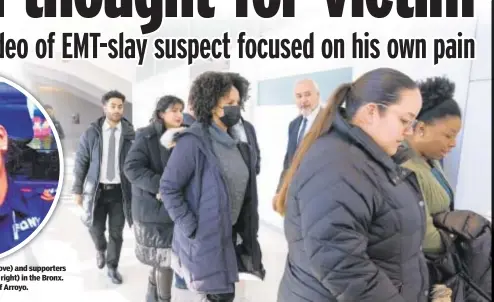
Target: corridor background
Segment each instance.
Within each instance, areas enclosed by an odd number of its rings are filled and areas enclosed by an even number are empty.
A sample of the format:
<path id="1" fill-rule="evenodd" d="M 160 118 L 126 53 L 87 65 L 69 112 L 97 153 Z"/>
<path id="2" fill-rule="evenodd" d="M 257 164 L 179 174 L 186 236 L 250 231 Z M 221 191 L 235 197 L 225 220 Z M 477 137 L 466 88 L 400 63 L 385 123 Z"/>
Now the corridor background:
<path id="1" fill-rule="evenodd" d="M 380 38 L 382 51 L 387 38 L 440 37 L 456 38 L 459 31 L 466 37 L 476 37 L 476 60 L 443 60 L 435 67 L 429 60 L 387 60 L 383 55 L 379 60 L 364 59 L 260 60 L 204 60 L 190 66 L 176 60 L 153 60 L 150 54 L 143 66 L 136 66 L 136 61 L 101 59 L 95 60 L 40 60 L 31 58 L 22 61 L 0 60 L 0 74 L 15 79 L 41 102 L 52 105 L 66 133 L 66 138 L 63 142 L 66 174 L 61 201 L 47 227 L 25 250 L 6 260 L 9 264 L 50 265 L 66 265 L 69 269 L 63 286 L 56 283 L 41 283 L 25 294 L 0 295 L 0 301 L 30 301 L 41 293 L 51 292 L 50 301 L 65 301 L 64 297 L 70 296 L 75 301 L 109 301 L 116 302 L 141 301 L 149 269 L 135 260 L 132 230 L 126 229 L 122 261 L 122 273 L 125 279 L 125 286 L 117 287 L 108 283 L 104 271 L 96 271 L 94 250 L 86 231 L 77 218 L 78 208 L 74 204 L 70 191 L 74 154 L 79 137 L 91 122 L 102 114 L 100 99 L 103 93 L 111 89 L 119 89 L 129 98 L 125 114 L 138 128 L 146 125 L 157 98 L 165 94 L 175 94 L 187 101 L 189 84 L 199 74 L 207 70 L 239 72 L 250 80 L 252 85 L 251 96 L 243 116 L 256 126 L 262 156 L 261 173 L 258 180 L 260 200 L 259 210 L 262 221 L 260 236 L 266 268 L 268 273 L 266 282 L 249 284 L 237 301 L 257 301 L 261 294 L 265 302 L 275 301 L 277 288 L 284 265 L 286 250 L 281 218 L 271 210 L 271 202 L 282 166 L 287 140 L 288 124 L 297 114 L 290 84 L 294 79 L 321 72 L 329 74 L 342 69 L 351 69 L 351 73 L 344 79 L 354 79 L 369 70 L 379 67 L 390 67 L 398 69 L 417 79 L 438 75 L 446 75 L 456 83 L 456 98 L 464 114 L 464 125 L 456 148 L 445 160 L 446 171 L 456 189 L 456 207 L 471 209 L 489 216 L 491 211 L 491 127 L 492 123 L 491 16 L 492 1 L 475 1 L 477 18 L 467 19 L 405 20 L 391 17 L 381 20 L 363 18 L 360 23 L 349 19 L 328 19 L 325 1 L 297 1 L 297 20 L 278 18 L 240 22 L 228 18 L 232 13 L 235 1 L 229 1 L 230 5 L 218 4 L 216 20 L 180 19 L 165 20 L 161 29 L 147 37 L 216 37 L 228 30 L 232 38 L 241 31 L 247 31 L 250 37 L 268 37 L 305 38 L 310 32 L 314 32 L 317 46 L 322 38 L 346 38 L 346 45 L 351 44 L 351 34 L 357 32 L 361 38 L 366 30 L 372 38 Z M 120 20 L 72 18 L 71 23 L 61 18 L 29 19 L 15 27 L 10 26 L 14 18 L 0 18 L 0 27 L 9 25 L 9 35 L 38 38 L 50 31 L 83 32 L 103 32 L 103 36 L 116 37 L 121 32 L 130 37 L 139 35 L 142 22 L 139 18 Z M 287 79 L 278 98 L 267 104 L 262 102 L 258 89 L 268 82 Z M 6 11 L 22 10 L 21 1 L 8 1 Z M 71 115 L 80 113 L 81 123 L 77 125 L 71 124 Z M 327 87 L 335 84 L 321 79 L 318 84 L 326 91 Z M 348 47 L 346 57 L 352 56 Z"/>

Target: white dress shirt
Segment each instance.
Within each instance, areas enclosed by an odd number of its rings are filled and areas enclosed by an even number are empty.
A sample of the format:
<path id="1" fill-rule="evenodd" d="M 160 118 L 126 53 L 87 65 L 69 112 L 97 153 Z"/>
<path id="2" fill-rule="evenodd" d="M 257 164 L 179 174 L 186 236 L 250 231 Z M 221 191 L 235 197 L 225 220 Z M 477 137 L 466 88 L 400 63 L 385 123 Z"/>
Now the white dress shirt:
<path id="1" fill-rule="evenodd" d="M 120 149 L 120 142 L 122 131 L 122 126 L 120 121 L 116 126 L 115 135 L 115 144 L 116 148 L 115 153 L 115 178 L 111 181 L 107 179 L 107 174 L 109 142 L 110 137 L 111 133 L 111 127 L 107 120 L 103 124 L 102 130 L 103 140 L 103 145 L 102 160 L 100 168 L 100 183 L 107 184 L 120 184 L 120 170 L 119 159 Z"/>
<path id="2" fill-rule="evenodd" d="M 319 104 L 311 113 L 309 116 L 305 117 L 307 120 L 307 122 L 306 127 L 304 132 L 303 137 L 309 132 L 318 114 L 322 108 L 323 107 Z M 298 130 L 297 135 L 298 138 L 300 134 L 300 132 L 303 124 L 301 123 Z"/>

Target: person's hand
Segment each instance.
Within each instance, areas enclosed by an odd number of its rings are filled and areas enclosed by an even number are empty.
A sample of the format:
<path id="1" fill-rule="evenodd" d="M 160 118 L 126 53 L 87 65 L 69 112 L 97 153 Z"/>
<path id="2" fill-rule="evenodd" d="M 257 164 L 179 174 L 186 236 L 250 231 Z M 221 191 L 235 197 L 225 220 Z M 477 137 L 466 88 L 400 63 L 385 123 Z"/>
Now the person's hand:
<path id="1" fill-rule="evenodd" d="M 279 195 L 280 194 L 277 194 L 273 197 L 272 202 L 272 207 L 274 211 L 278 212 L 277 209 L 277 203 Z"/>
<path id="2" fill-rule="evenodd" d="M 451 302 L 452 300 L 452 294 L 453 294 L 452 290 L 445 285 L 443 284 L 434 284 L 433 287 L 431 295 L 431 302 Z"/>
<path id="3" fill-rule="evenodd" d="M 82 207 L 82 195 L 80 194 L 75 194 L 74 197 L 75 202 L 78 206 Z"/>
<path id="4" fill-rule="evenodd" d="M 157 193 L 156 195 L 156 199 L 161 201 L 161 197 L 160 193 Z"/>

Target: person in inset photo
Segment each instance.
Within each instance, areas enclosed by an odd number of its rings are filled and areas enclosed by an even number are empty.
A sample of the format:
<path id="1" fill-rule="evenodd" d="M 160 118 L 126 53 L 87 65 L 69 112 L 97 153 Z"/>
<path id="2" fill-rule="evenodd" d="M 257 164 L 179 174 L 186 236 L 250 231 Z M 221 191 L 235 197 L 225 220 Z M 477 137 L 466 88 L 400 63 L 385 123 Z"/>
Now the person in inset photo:
<path id="1" fill-rule="evenodd" d="M 39 180 L 31 177 L 32 171 L 25 168 L 33 165 L 34 158 L 24 156 L 25 145 L 33 139 L 33 131 L 32 122 L 27 103 L 27 99 L 21 92 L 5 83 L 0 83 L 0 254 L 7 252 L 23 242 L 39 227 L 53 205 L 55 190 L 47 190 L 40 184 Z M 32 162 L 23 162 L 27 159 Z"/>

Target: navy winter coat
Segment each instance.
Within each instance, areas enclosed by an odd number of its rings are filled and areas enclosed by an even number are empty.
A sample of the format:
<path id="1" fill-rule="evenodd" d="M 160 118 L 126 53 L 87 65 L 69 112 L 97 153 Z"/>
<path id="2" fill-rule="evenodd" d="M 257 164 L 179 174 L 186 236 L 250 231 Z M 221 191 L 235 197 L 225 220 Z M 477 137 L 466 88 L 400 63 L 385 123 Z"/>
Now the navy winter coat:
<path id="1" fill-rule="evenodd" d="M 288 302 L 367 301 L 371 302 L 398 301 L 428 301 L 428 274 L 426 262 L 421 250 L 425 229 L 425 210 L 418 185 L 411 172 L 400 167 L 359 128 L 350 126 L 343 117 L 341 113 L 337 113 L 331 131 L 319 138 L 306 154 L 290 186 L 286 203 L 286 212 L 284 228 L 289 250 L 284 274 L 279 289 L 278 302 Z M 406 180 L 411 177 L 412 183 Z"/>
<path id="2" fill-rule="evenodd" d="M 172 266 L 185 280 L 189 289 L 204 293 L 228 293 L 234 291 L 234 283 L 238 281 L 238 271 L 247 271 L 264 279 L 264 271 L 261 260 L 261 252 L 257 237 L 259 225 L 255 156 L 251 146 L 245 144 L 247 151 L 242 153 L 250 171 L 250 178 L 244 202 L 239 219 L 233 229 L 230 214 L 230 202 L 228 198 L 227 190 L 217 157 L 213 153 L 211 139 L 207 129 L 203 124 L 197 122 L 178 136 L 175 148 L 169 159 L 161 180 L 160 192 L 164 205 L 175 224 L 172 247 Z M 242 238 L 242 244 L 233 246 L 238 234 Z"/>

